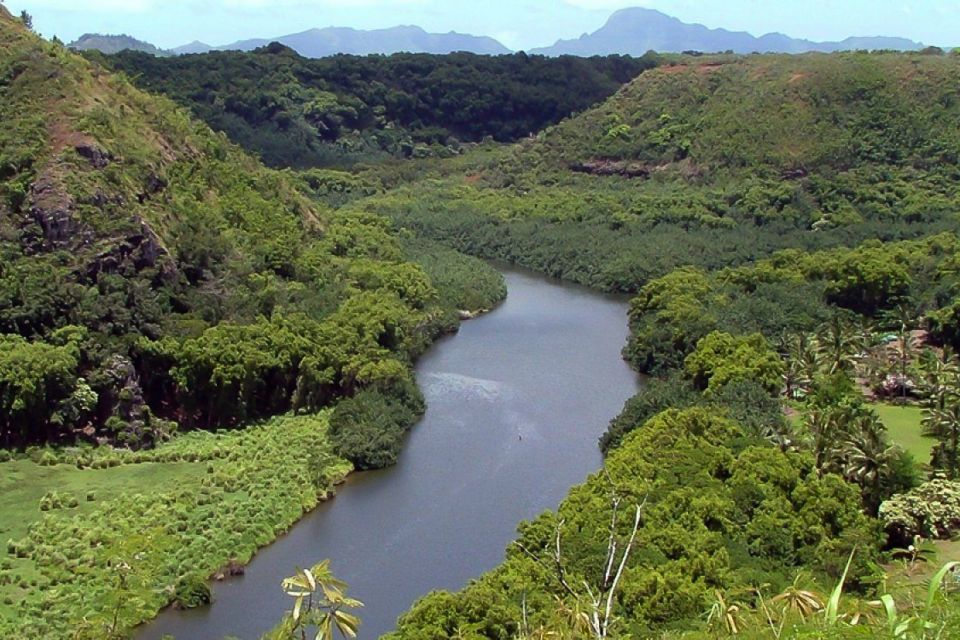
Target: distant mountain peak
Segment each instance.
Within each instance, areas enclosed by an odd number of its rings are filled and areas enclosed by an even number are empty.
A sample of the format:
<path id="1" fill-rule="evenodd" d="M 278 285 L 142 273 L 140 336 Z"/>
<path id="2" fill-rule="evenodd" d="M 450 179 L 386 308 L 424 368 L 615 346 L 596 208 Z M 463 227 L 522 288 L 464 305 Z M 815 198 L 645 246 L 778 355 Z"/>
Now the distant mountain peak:
<path id="1" fill-rule="evenodd" d="M 211 51 L 213 47 L 203 42 L 195 40 L 193 42 L 173 48 L 171 52 L 178 55 L 205 53 Z"/>
<path id="2" fill-rule="evenodd" d="M 234 50 L 251 51 L 275 42 L 290 48 L 306 57 L 318 58 L 342 53 L 359 55 L 378 54 L 388 54 L 400 52 L 445 54 L 460 51 L 465 51 L 481 54 L 507 54 L 511 51 L 493 38 L 459 33 L 453 31 L 446 33 L 430 33 L 415 25 L 400 25 L 389 28 L 368 31 L 345 27 L 314 28 L 301 32 L 277 37 L 246 40 L 215 48 L 219 50 Z"/>
<path id="3" fill-rule="evenodd" d="M 592 33 L 586 33 L 575 39 L 559 40 L 551 47 L 533 49 L 530 53 L 549 55 L 578 55 L 582 56 L 620 54 L 640 56 L 651 50 L 665 53 L 692 50 L 707 52 L 731 51 L 742 54 L 755 52 L 800 53 L 810 51 L 830 52 L 847 49 L 884 49 L 917 50 L 923 48 L 922 44 L 903 38 L 875 37 L 852 37 L 839 42 L 818 42 L 794 38 L 781 33 L 769 33 L 758 37 L 744 31 L 733 31 L 721 28 L 710 28 L 700 24 L 686 22 L 657 10 L 641 7 L 629 7 L 614 12 L 600 29 Z"/>
<path id="4" fill-rule="evenodd" d="M 126 50 L 139 51 L 158 56 L 169 56 L 170 52 L 162 50 L 151 44 L 137 39 L 131 36 L 124 34 L 117 35 L 93 33 L 85 33 L 76 40 L 70 43 L 68 47 L 78 51 L 97 50 L 107 54 L 111 54 Z"/>

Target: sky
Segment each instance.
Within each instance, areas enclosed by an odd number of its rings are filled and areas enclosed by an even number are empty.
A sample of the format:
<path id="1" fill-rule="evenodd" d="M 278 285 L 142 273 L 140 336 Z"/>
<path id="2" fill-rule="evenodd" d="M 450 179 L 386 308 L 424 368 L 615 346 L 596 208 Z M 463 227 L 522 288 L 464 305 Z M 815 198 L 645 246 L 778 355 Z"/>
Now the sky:
<path id="1" fill-rule="evenodd" d="M 34 28 L 46 37 L 56 36 L 67 43 L 85 32 L 124 33 L 167 49 L 196 40 L 217 46 L 252 37 L 276 37 L 316 27 L 345 26 L 361 29 L 383 28 L 412 23 L 433 32 L 455 31 L 495 37 L 511 49 L 526 49 L 553 44 L 558 38 L 574 38 L 600 28 L 615 9 L 638 5 L 656 9 L 685 21 L 760 34 L 777 31 L 791 36 L 819 40 L 840 40 L 849 36 L 898 36 L 941 46 L 960 45 L 960 0 L 3 0 L 12 12 L 26 10 L 34 17 Z"/>

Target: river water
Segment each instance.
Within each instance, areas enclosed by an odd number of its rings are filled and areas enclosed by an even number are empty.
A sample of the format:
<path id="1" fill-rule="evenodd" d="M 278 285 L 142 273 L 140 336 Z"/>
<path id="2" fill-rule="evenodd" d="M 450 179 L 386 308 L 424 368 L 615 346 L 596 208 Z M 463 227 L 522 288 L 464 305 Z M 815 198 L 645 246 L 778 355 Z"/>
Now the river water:
<path id="1" fill-rule="evenodd" d="M 429 405 L 424 419 L 415 427 L 395 468 L 352 475 L 336 497 L 305 517 L 289 533 L 258 553 L 243 576 L 214 585 L 214 605 L 189 611 L 167 611 L 137 634 L 140 640 L 156 640 L 169 633 L 178 640 L 257 639 L 277 622 L 292 602 L 280 589 L 280 581 L 295 569 L 330 557 L 334 573 L 350 585 L 349 595 L 364 601 L 360 640 L 371 640 L 393 629 L 398 616 L 432 589 L 457 589 L 500 562 L 519 522 L 557 505 L 571 487 L 602 466 L 597 440 L 627 398 L 639 390 L 639 379 L 619 357 L 627 336 L 626 301 L 524 272 L 504 270 L 509 292 L 507 301 L 491 313 L 463 324 L 459 333 L 441 340 L 417 363 L 417 377 Z"/>

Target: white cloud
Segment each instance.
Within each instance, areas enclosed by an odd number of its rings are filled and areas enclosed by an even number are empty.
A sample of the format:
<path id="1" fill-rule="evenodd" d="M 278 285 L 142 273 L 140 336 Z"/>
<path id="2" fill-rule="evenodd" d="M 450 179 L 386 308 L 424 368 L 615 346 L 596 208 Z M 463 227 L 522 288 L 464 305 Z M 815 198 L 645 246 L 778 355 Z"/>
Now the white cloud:
<path id="1" fill-rule="evenodd" d="M 621 8 L 642 6 L 647 7 L 657 3 L 653 0 L 564 0 L 565 4 L 583 8 L 596 10 L 607 9 L 617 9 Z"/>
<path id="2" fill-rule="evenodd" d="M 29 9 L 35 8 L 42 9 L 78 11 L 107 11 L 114 12 L 121 11 L 135 13 L 141 12 L 151 9 L 158 4 L 156 0 L 31 0 L 27 2 L 20 2 Z"/>
<path id="3" fill-rule="evenodd" d="M 283 6 L 342 8 L 351 8 L 424 4 L 428 0 L 205 0 L 183 0 L 176 2 L 182 9 L 193 5 L 207 9 L 212 5 L 218 4 L 227 8 L 253 9 Z M 119 12 L 138 13 L 169 5 L 173 0 L 115 0 L 25 0 L 17 3 L 28 9 L 45 9 L 63 11 Z"/>

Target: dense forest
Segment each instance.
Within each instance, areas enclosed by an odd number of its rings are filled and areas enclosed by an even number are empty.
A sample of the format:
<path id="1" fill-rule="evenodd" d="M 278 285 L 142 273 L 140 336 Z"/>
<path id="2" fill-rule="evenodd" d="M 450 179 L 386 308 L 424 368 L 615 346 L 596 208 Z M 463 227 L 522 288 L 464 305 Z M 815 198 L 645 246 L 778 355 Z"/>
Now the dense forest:
<path id="1" fill-rule="evenodd" d="M 514 55 L 489 56 L 461 53 L 447 55 L 403 54 L 368 56 L 337 55 L 318 59 L 304 58 L 291 49 L 275 43 L 250 53 L 224 52 L 164 58 L 128 51 L 115 55 L 87 54 L 115 71 L 123 71 L 138 87 L 169 96 L 271 166 L 316 167 L 349 165 L 395 157 L 449 156 L 461 151 L 462 144 L 489 138 L 502 142 L 518 140 L 606 99 L 626 82 L 656 64 L 656 56 L 636 58 L 617 56 L 585 58 Z"/>
<path id="2" fill-rule="evenodd" d="M 607 290 L 635 292 L 648 281 L 684 264 L 713 269 L 750 262 L 780 249 L 794 247 L 809 250 L 855 245 L 867 239 L 898 240 L 956 228 L 957 130 L 957 58 L 908 54 L 853 54 L 679 59 L 642 75 L 601 106 L 507 149 L 491 149 L 449 162 L 426 164 L 419 182 L 384 170 L 375 173 L 391 188 L 382 197 L 365 199 L 357 208 L 390 216 L 397 224 L 475 255 L 508 260 L 556 276 Z"/>
<path id="3" fill-rule="evenodd" d="M 120 638 L 168 604 L 189 608 L 210 602 L 209 577 L 230 575 L 332 492 L 350 470 L 390 466 L 425 406 L 411 366 L 437 336 L 456 329 L 460 312 L 488 310 L 506 295 L 501 277 L 480 258 L 499 258 L 602 290 L 632 294 L 625 358 L 649 379 L 602 436 L 605 464 L 552 511 L 522 525 L 502 564 L 456 593 L 431 592 L 402 617 L 390 639 L 695 638 L 951 638 L 960 626 L 956 573 L 960 494 L 960 218 L 959 57 L 912 53 L 549 59 L 534 56 L 410 55 L 303 59 L 285 48 L 156 59 L 134 53 L 80 56 L 39 38 L 0 9 L 0 209 L 0 533 L 8 540 L 0 568 L 0 633 L 11 638 Z M 353 603 L 324 563 L 283 583 L 298 602 L 270 637 L 281 639 L 354 630 Z M 888 416 L 915 416 L 905 427 Z"/>
<path id="4" fill-rule="evenodd" d="M 333 482 L 351 468 L 381 467 L 394 463 L 404 434 L 424 408 L 409 365 L 437 335 L 457 329 L 459 304 L 475 310 L 492 307 L 505 294 L 499 274 L 477 260 L 398 237 L 377 216 L 338 213 L 311 196 L 307 182 L 267 169 L 166 99 L 151 97 L 56 43 L 43 42 L 0 8 L 0 255 L 0 440 L 4 462 L 2 529 L 10 556 L 0 564 L 0 629 L 5 637 L 49 637 L 68 627 L 84 638 L 115 637 L 173 600 L 196 604 L 195 588 L 229 561 L 242 563 L 332 491 Z M 236 436 L 177 437 L 177 432 L 241 427 L 281 414 L 288 415 Z M 114 605 L 118 589 L 111 576 L 118 561 L 134 567 L 122 580 L 133 595 Z M 303 450 L 295 465 L 285 458 L 291 447 Z M 426 270 L 407 259 L 408 252 L 424 259 Z M 52 517 L 61 510 L 77 518 Z M 440 276 L 436 289 L 428 272 Z"/>
<path id="5" fill-rule="evenodd" d="M 477 255 L 504 259 L 603 289 L 636 293 L 630 311 L 632 337 L 623 354 L 638 370 L 655 376 L 612 423 L 600 443 L 608 457 L 604 470 L 570 493 L 558 510 L 522 526 L 502 565 L 458 593 L 431 593 L 402 618 L 392 638 L 775 637 L 876 637 L 884 624 L 892 637 L 949 637 L 959 618 L 955 602 L 936 598 L 952 564 L 936 575 L 919 567 L 939 549 L 941 562 L 956 558 L 949 540 L 957 535 L 958 421 L 952 408 L 960 391 L 956 305 L 958 139 L 955 125 L 960 59 L 938 56 L 851 53 L 831 56 L 678 58 L 647 72 L 601 106 L 507 149 L 488 147 L 449 162 L 422 164 L 418 182 L 407 169 L 386 168 L 363 175 L 386 186 L 380 194 L 362 195 L 343 209 L 387 214 L 398 225 Z M 904 432 L 889 432 L 880 412 L 913 408 L 923 416 L 910 428 L 935 442 L 921 459 L 900 445 Z M 918 604 L 914 571 L 931 580 L 926 604 Z"/>

